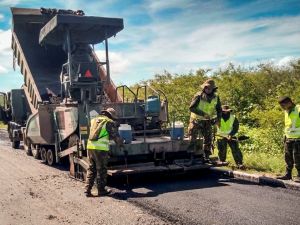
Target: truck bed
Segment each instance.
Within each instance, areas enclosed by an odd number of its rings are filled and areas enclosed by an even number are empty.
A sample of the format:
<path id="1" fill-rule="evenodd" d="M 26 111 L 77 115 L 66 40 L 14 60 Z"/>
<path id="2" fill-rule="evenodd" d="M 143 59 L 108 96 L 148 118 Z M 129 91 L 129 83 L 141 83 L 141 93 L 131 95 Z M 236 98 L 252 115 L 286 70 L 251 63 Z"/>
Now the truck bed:
<path id="1" fill-rule="evenodd" d="M 13 18 L 12 41 L 12 48 L 18 65 L 20 66 L 21 72 L 24 76 L 24 91 L 32 112 L 36 112 L 37 106 L 39 101 L 48 100 L 49 93 L 59 95 L 61 91 L 60 76 L 62 66 L 67 60 L 67 54 L 63 51 L 62 46 L 56 46 L 52 45 L 40 46 L 39 41 L 40 31 L 53 16 L 42 14 L 39 9 L 15 8 L 11 8 Z M 104 89 L 110 101 L 120 101 L 120 97 L 116 96 L 115 86 L 113 82 L 109 82 Z M 106 72 L 102 67 L 99 76 L 103 81 L 106 77 Z M 92 49 L 95 61 L 99 63 L 99 61 Z"/>

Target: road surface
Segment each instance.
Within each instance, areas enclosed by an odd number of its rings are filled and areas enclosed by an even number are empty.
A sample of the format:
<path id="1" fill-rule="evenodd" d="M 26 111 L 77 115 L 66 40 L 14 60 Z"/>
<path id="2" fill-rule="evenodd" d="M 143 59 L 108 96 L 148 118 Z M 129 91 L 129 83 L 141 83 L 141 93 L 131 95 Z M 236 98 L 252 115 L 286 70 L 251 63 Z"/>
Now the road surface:
<path id="1" fill-rule="evenodd" d="M 178 175 L 160 175 L 129 177 L 130 186 L 124 185 L 124 179 L 110 179 L 110 185 L 114 191 L 110 197 L 94 198 L 85 198 L 84 193 L 84 183 L 69 178 L 67 168 L 61 167 L 50 167 L 26 155 L 24 151 L 12 149 L 4 131 L 0 129 L 0 172 L 1 176 L 0 183 L 0 225 L 10 225 L 20 224 L 24 225 L 41 224 L 45 225 L 58 224 L 107 224 L 111 225 L 120 224 L 130 225 L 139 224 L 201 224 L 205 225 L 216 224 L 239 224 L 243 225 L 254 224 L 269 224 L 300 225 L 300 192 L 286 189 L 261 186 L 222 177 L 204 171 L 186 176 Z"/>

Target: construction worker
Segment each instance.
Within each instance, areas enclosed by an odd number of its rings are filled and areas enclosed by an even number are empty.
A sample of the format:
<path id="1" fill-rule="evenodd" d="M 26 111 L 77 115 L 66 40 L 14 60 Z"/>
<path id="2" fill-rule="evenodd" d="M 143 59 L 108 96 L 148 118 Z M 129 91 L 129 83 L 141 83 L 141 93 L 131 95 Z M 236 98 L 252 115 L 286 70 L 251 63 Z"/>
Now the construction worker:
<path id="1" fill-rule="evenodd" d="M 217 139 L 218 155 L 220 160 L 222 164 L 226 165 L 227 145 L 227 144 L 230 146 L 234 160 L 238 168 L 243 169 L 244 169 L 243 162 L 243 158 L 236 135 L 238 131 L 239 127 L 239 123 L 237 118 L 231 113 L 232 111 L 228 105 L 223 105 L 222 108 L 222 118 L 221 116 L 220 124 L 217 128 Z"/>
<path id="2" fill-rule="evenodd" d="M 115 110 L 112 108 L 108 108 L 108 109 L 101 111 L 100 115 L 92 119 L 91 122 L 89 138 L 87 145 L 89 161 L 89 167 L 87 173 L 87 182 L 86 189 L 85 193 L 87 197 L 92 197 L 91 191 L 94 184 L 95 177 L 97 178 L 97 182 L 98 196 L 101 196 L 109 194 L 110 190 L 105 188 L 107 181 L 107 170 L 109 147 L 109 140 L 113 139 L 119 147 L 123 147 L 123 140 L 119 135 L 115 121 L 117 118 Z"/>
<path id="3" fill-rule="evenodd" d="M 221 110 L 221 105 L 219 97 L 216 94 L 217 88 L 213 79 L 208 79 L 201 85 L 201 89 L 193 98 L 189 108 L 191 112 L 189 125 L 188 130 L 191 142 L 189 148 L 192 154 L 199 156 L 205 160 L 203 161 L 209 161 L 209 157 L 212 153 L 213 133 L 213 125 L 218 124 L 220 120 L 222 111 Z M 203 147 L 199 146 L 197 138 L 199 134 L 203 137 Z"/>
<path id="4" fill-rule="evenodd" d="M 285 121 L 284 136 L 285 134 L 284 143 L 285 153 L 286 171 L 285 175 L 277 177 L 278 179 L 287 180 L 292 179 L 292 171 L 294 163 L 297 170 L 297 175 L 294 179 L 295 182 L 300 182 L 300 105 L 296 105 L 291 99 L 290 97 L 284 96 L 279 99 L 279 103 L 282 108 L 285 112 Z"/>

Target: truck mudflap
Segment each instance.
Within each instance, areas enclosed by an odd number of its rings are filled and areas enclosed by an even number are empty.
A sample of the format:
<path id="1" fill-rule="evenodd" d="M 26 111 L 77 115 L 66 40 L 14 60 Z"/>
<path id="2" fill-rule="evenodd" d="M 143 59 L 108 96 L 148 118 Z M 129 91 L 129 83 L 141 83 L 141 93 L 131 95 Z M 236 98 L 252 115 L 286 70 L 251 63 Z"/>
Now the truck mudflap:
<path id="1" fill-rule="evenodd" d="M 213 166 L 212 164 L 197 162 L 189 163 L 191 162 L 186 162 L 182 161 L 177 161 L 173 164 L 161 165 L 156 166 L 153 162 L 146 163 L 142 163 L 125 165 L 109 167 L 108 171 L 108 175 L 111 176 L 129 175 L 134 174 L 156 173 L 158 172 L 169 173 L 169 172 L 174 173 L 183 173 L 191 171 L 208 169 Z"/>

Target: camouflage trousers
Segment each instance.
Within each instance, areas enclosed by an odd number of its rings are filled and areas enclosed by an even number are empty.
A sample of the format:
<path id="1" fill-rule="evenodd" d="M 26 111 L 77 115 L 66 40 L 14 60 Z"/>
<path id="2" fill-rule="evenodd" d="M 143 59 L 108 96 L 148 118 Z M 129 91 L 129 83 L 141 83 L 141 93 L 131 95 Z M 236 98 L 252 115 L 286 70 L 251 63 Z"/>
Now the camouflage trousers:
<path id="1" fill-rule="evenodd" d="M 94 184 L 95 178 L 97 181 L 97 186 L 98 192 L 100 191 L 104 191 L 107 183 L 107 174 L 108 156 L 108 152 L 104 151 L 94 150 L 88 150 L 89 162 L 89 167 L 87 171 L 87 175 L 86 188 L 87 191 L 91 191 L 92 188 Z"/>
<path id="2" fill-rule="evenodd" d="M 291 172 L 294 166 L 294 165 L 298 172 L 298 175 L 300 175 L 300 140 L 287 139 L 285 142 L 285 156 L 286 168 L 287 172 Z"/>
<path id="3" fill-rule="evenodd" d="M 208 120 L 204 120 L 196 121 L 191 120 L 188 128 L 188 132 L 190 139 L 189 151 L 191 151 L 196 155 L 202 155 L 206 157 L 207 158 L 212 154 L 213 134 L 213 127 L 212 123 Z M 203 140 L 201 140 L 201 137 L 203 137 Z"/>
<path id="4" fill-rule="evenodd" d="M 227 151 L 227 146 L 228 144 L 231 149 L 231 150 L 234 160 L 237 165 L 242 165 L 243 163 L 243 156 L 241 151 L 239 147 L 239 143 L 237 141 L 233 140 L 227 140 L 226 138 L 222 138 L 217 140 L 218 154 L 220 161 L 224 162 L 226 161 Z"/>

